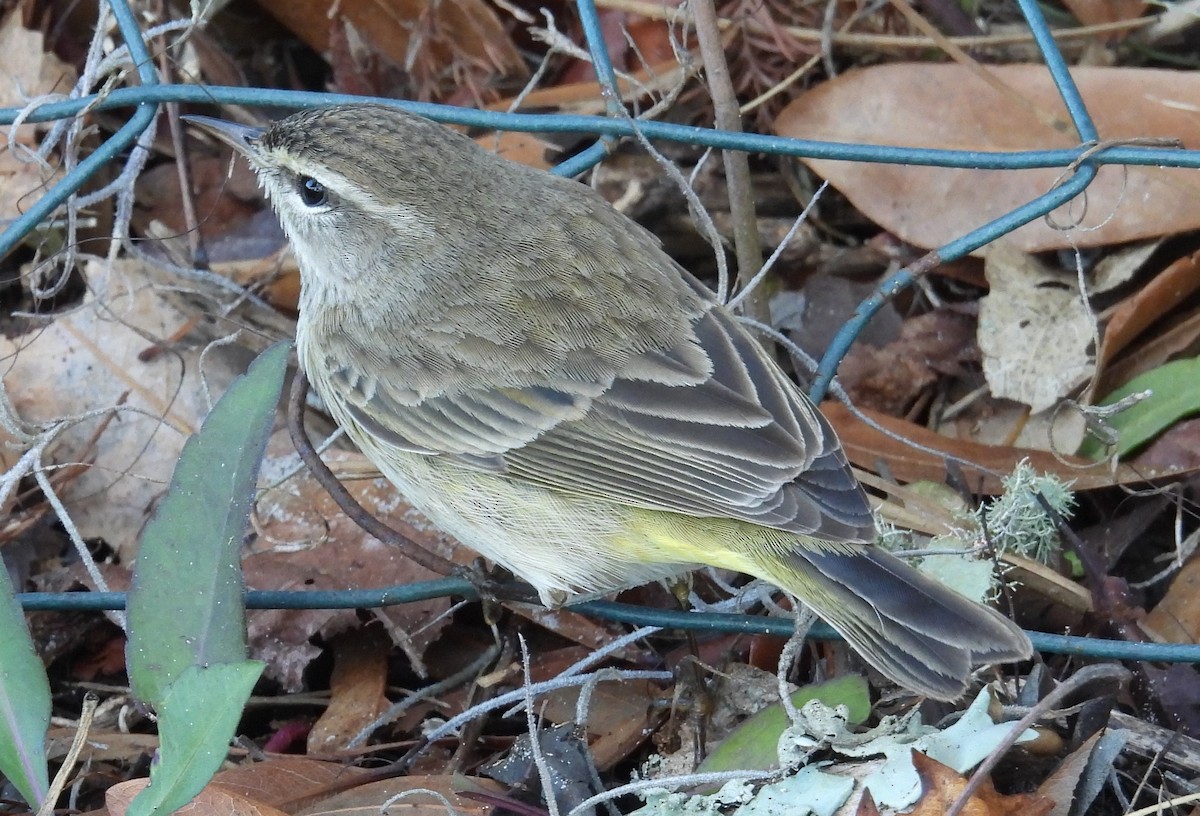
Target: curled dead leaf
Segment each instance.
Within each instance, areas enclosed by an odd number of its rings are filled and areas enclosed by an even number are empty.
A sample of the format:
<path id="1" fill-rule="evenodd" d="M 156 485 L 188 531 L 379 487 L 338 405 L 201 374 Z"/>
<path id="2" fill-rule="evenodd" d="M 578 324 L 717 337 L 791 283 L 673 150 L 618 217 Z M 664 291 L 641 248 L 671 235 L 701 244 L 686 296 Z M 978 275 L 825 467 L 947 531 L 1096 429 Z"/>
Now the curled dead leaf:
<path id="1" fill-rule="evenodd" d="M 893 63 L 847 72 L 812 89 L 789 105 L 776 120 L 778 135 L 833 142 L 984 151 L 1044 150 L 1075 147 L 1079 144 L 1056 87 L 1044 66 Z M 840 190 L 862 212 L 885 229 L 918 246 L 935 249 L 1050 191 L 1064 171 L 1060 168 L 999 171 L 812 159 L 802 161 Z M 1084 197 L 1055 212 L 1054 227 L 1042 218 L 1012 231 L 1009 238 L 1024 251 L 1101 246 L 1200 228 L 1200 181 L 1193 169 L 1103 167 Z M 1077 66 L 1070 70 L 1104 141 L 1154 137 L 1181 140 L 1186 148 L 1200 148 L 1200 125 L 1193 100 L 1200 96 L 1200 76 L 1194 72 Z"/>

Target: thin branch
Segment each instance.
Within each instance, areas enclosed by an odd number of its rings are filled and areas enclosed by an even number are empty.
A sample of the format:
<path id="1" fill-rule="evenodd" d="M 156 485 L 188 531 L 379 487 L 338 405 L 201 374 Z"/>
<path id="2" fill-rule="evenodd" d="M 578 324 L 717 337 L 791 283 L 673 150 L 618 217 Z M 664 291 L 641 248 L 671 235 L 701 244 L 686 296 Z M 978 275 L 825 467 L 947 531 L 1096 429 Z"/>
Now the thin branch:
<path id="1" fill-rule="evenodd" d="M 705 76 L 714 104 L 716 126 L 723 131 L 742 132 L 740 108 L 725 57 L 719 22 L 713 0 L 693 0 L 692 7 Z M 747 154 L 740 151 L 722 150 L 734 235 L 735 251 L 738 261 L 738 279 L 744 288 L 762 266 L 762 253 Z M 769 322 L 767 300 L 759 293 L 745 298 L 745 313 L 757 320 Z"/>
<path id="2" fill-rule="evenodd" d="M 298 453 L 316 480 L 330 495 L 344 513 L 366 532 L 388 545 L 396 547 L 407 557 L 434 573 L 445 576 L 463 573 L 458 565 L 429 551 L 415 542 L 384 524 L 370 513 L 352 496 L 315 451 L 303 427 L 305 400 L 310 385 L 303 372 L 297 371 L 292 384 L 288 407 L 288 430 Z"/>

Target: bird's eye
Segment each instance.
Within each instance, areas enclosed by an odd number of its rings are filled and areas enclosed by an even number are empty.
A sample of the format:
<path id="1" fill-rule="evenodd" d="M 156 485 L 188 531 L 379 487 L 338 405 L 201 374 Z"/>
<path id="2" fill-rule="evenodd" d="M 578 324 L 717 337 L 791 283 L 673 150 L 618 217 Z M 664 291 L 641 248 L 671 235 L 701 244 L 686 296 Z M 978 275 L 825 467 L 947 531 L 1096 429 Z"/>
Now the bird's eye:
<path id="1" fill-rule="evenodd" d="M 324 185 L 312 177 L 308 176 L 299 176 L 298 181 L 298 192 L 303 202 L 307 207 L 314 208 L 322 206 L 328 203 L 328 194 Z"/>

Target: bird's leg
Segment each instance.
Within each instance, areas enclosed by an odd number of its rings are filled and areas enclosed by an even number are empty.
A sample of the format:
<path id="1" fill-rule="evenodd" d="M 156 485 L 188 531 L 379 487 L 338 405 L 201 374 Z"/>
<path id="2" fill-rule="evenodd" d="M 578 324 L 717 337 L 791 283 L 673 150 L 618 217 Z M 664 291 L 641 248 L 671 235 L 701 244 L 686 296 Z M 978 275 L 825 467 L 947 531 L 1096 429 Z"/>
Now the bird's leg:
<path id="1" fill-rule="evenodd" d="M 494 604 L 501 601 L 514 601 L 535 604 L 539 602 L 538 593 L 528 584 L 512 577 L 511 573 L 498 565 L 489 568 L 483 558 L 475 558 L 469 566 L 456 565 L 452 572 L 453 576 L 466 581 L 472 585 L 482 602 Z"/>
<path id="2" fill-rule="evenodd" d="M 715 704 L 705 679 L 699 654 L 699 647 L 693 631 L 689 630 L 685 633 L 690 653 L 690 657 L 682 662 L 676 675 L 684 689 L 690 689 L 691 704 L 689 708 L 693 726 L 693 744 L 694 764 L 698 767 L 706 755 L 706 724 Z M 668 588 L 678 604 L 685 611 L 691 608 L 689 596 L 692 584 L 691 572 L 668 581 Z"/>

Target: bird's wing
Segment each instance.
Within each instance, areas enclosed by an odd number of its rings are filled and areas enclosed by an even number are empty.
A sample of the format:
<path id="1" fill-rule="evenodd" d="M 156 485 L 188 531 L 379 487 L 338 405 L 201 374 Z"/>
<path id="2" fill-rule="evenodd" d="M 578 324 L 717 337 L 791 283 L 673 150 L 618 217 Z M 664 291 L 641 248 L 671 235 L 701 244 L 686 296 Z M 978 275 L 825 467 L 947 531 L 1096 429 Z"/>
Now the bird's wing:
<path id="1" fill-rule="evenodd" d="M 845 456 L 828 423 L 756 342 L 723 309 L 714 309 L 698 320 L 694 330 L 712 365 L 711 376 L 693 386 L 671 386 L 645 380 L 617 379 L 583 418 L 558 425 L 529 444 L 504 454 L 510 475 L 549 487 L 605 497 L 616 501 L 701 516 L 728 517 L 838 541 L 867 539 L 874 526 L 866 499 L 849 471 Z"/>
<path id="2" fill-rule="evenodd" d="M 694 337 L 669 350 L 645 352 L 624 362 L 614 375 L 599 383 L 572 378 L 527 387 L 460 386 L 457 390 L 418 400 L 379 369 L 369 378 L 342 353 L 329 358 L 330 384 L 349 419 L 378 441 L 409 452 L 454 457 L 465 466 L 489 470 L 552 489 L 696 516 L 729 517 L 834 541 L 860 541 L 872 537 L 874 526 L 867 499 L 850 473 L 844 453 L 827 422 L 759 345 L 722 307 L 707 310 L 693 322 Z"/>

